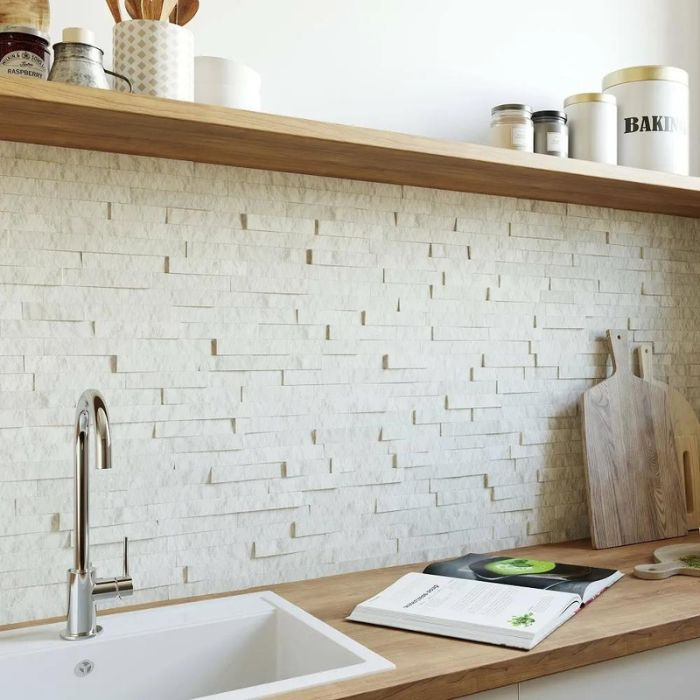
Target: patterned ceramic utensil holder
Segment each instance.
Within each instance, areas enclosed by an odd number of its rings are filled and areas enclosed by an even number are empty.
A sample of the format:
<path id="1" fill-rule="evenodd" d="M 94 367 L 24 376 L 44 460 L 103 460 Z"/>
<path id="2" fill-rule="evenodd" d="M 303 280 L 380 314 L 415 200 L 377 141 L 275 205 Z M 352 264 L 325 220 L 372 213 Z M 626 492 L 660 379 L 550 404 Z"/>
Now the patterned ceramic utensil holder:
<path id="1" fill-rule="evenodd" d="M 187 29 L 174 24 L 153 20 L 131 20 L 115 24 L 113 33 L 114 51 L 114 70 L 127 77 L 131 81 L 134 93 L 145 94 L 161 97 L 187 101 L 194 100 L 194 35 Z"/>

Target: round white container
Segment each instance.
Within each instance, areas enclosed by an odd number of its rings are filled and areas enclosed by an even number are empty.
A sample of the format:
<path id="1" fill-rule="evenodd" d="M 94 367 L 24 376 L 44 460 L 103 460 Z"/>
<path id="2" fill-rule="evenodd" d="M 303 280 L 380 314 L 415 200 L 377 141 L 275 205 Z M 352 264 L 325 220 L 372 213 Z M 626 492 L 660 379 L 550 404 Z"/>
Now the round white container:
<path id="1" fill-rule="evenodd" d="M 687 72 L 679 68 L 667 66 L 640 66 L 623 69 L 609 74 L 603 79 L 603 91 L 616 97 L 618 105 L 618 163 L 624 165 L 686 175 L 689 170 L 689 93 Z"/>
<path id="2" fill-rule="evenodd" d="M 200 103 L 211 104 L 254 111 L 261 111 L 261 92 L 262 80 L 260 74 L 248 66 L 225 58 L 206 56 L 196 56 L 195 61 L 195 101 Z"/>
<path id="3" fill-rule="evenodd" d="M 194 36 L 188 29 L 174 24 L 153 20 L 130 20 L 115 24 L 113 32 L 114 54 L 114 71 L 125 76 L 131 81 L 134 93 L 150 95 L 186 101 L 192 101 L 194 97 Z"/>
<path id="4" fill-rule="evenodd" d="M 567 97 L 563 105 L 568 118 L 569 136 L 569 157 L 579 159 L 612 164 L 617 164 L 617 103 L 614 95 L 601 93 L 581 93 Z"/>

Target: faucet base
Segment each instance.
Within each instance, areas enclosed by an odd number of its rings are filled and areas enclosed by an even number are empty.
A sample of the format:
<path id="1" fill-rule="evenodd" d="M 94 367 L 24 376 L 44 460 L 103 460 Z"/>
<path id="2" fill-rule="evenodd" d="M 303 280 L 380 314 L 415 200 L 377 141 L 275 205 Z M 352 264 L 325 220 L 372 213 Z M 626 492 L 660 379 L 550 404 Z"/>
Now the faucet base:
<path id="1" fill-rule="evenodd" d="M 96 608 L 92 594 L 94 588 L 95 574 L 94 568 L 91 567 L 85 570 L 68 569 L 68 603 L 65 629 L 60 633 L 62 638 L 68 640 L 78 640 L 93 637 L 99 633 L 96 616 Z"/>
<path id="2" fill-rule="evenodd" d="M 65 640 L 70 641 L 77 641 L 81 640 L 95 637 L 102 632 L 102 626 L 97 625 L 94 631 L 92 630 L 84 633 L 70 634 L 67 630 L 60 632 L 60 637 Z"/>

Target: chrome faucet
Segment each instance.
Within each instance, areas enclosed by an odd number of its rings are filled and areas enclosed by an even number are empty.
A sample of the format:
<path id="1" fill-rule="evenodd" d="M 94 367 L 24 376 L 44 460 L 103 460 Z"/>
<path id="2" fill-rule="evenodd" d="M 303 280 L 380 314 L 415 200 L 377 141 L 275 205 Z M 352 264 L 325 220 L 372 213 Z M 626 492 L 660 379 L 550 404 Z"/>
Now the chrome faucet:
<path id="1" fill-rule="evenodd" d="M 90 432 L 94 429 L 96 440 L 96 468 L 101 469 L 111 469 L 111 440 L 109 419 L 104 399 L 97 390 L 87 390 L 81 396 L 77 406 L 75 432 L 75 486 L 74 567 L 68 570 L 68 604 L 66 629 L 60 634 L 63 639 L 76 640 L 94 637 L 102 630 L 96 621 L 96 601 L 127 597 L 133 593 L 133 581 L 128 574 L 128 539 L 124 539 L 124 576 L 105 579 L 97 579 L 90 560 L 89 543 L 89 486 Z"/>

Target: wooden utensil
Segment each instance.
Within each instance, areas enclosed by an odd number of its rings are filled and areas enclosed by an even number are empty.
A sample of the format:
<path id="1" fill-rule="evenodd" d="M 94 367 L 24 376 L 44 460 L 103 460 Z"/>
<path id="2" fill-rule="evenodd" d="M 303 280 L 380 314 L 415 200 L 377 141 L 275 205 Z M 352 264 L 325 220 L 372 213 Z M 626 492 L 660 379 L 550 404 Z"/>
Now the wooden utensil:
<path id="1" fill-rule="evenodd" d="M 120 23 L 122 20 L 120 5 L 120 0 L 106 0 L 109 9 L 116 24 Z"/>
<path id="2" fill-rule="evenodd" d="M 700 577 L 700 545 L 671 545 L 657 549 L 654 553 L 655 564 L 643 564 L 635 566 L 634 571 L 635 576 L 644 579 L 656 580 L 663 579 L 679 574 Z"/>
<path id="3" fill-rule="evenodd" d="M 140 0 L 125 0 L 125 5 L 127 12 L 132 19 L 142 19 L 141 14 L 141 5 Z"/>
<path id="4" fill-rule="evenodd" d="M 603 548 L 678 536 L 687 534 L 687 519 L 683 485 L 677 459 L 667 394 L 664 388 L 638 378 L 632 373 L 626 331 L 607 331 L 614 371 L 612 376 L 585 392 L 582 399 L 583 436 L 591 531 L 594 547 Z"/>
<path id="5" fill-rule="evenodd" d="M 169 17 L 176 9 L 177 3 L 178 5 L 178 0 L 165 0 L 162 4 L 159 19 L 160 17 L 160 21 L 169 21 Z"/>
<path id="6" fill-rule="evenodd" d="M 653 375 L 653 356 L 651 344 L 646 343 L 639 346 L 637 350 L 641 377 L 645 380 L 666 388 L 675 440 L 678 463 L 684 487 L 689 530 L 700 527 L 700 423 L 691 405 L 679 391 L 655 379 Z"/>
<path id="7" fill-rule="evenodd" d="M 163 0 L 141 0 L 142 9 L 142 15 L 143 19 L 151 20 L 155 21 L 160 20 L 163 4 Z"/>
<path id="8" fill-rule="evenodd" d="M 48 32 L 50 23 L 50 13 L 49 0 L 3 0 L 0 12 L 0 25 L 25 26 L 35 27 L 43 32 Z"/>
<path id="9" fill-rule="evenodd" d="M 147 20 L 155 20 L 159 19 L 160 13 L 160 6 L 161 4 L 159 0 L 141 0 L 141 18 Z"/>
<path id="10" fill-rule="evenodd" d="M 179 0 L 175 10 L 171 13 L 170 18 L 171 22 L 176 23 L 181 26 L 186 25 L 197 13 L 199 9 L 199 0 Z"/>

